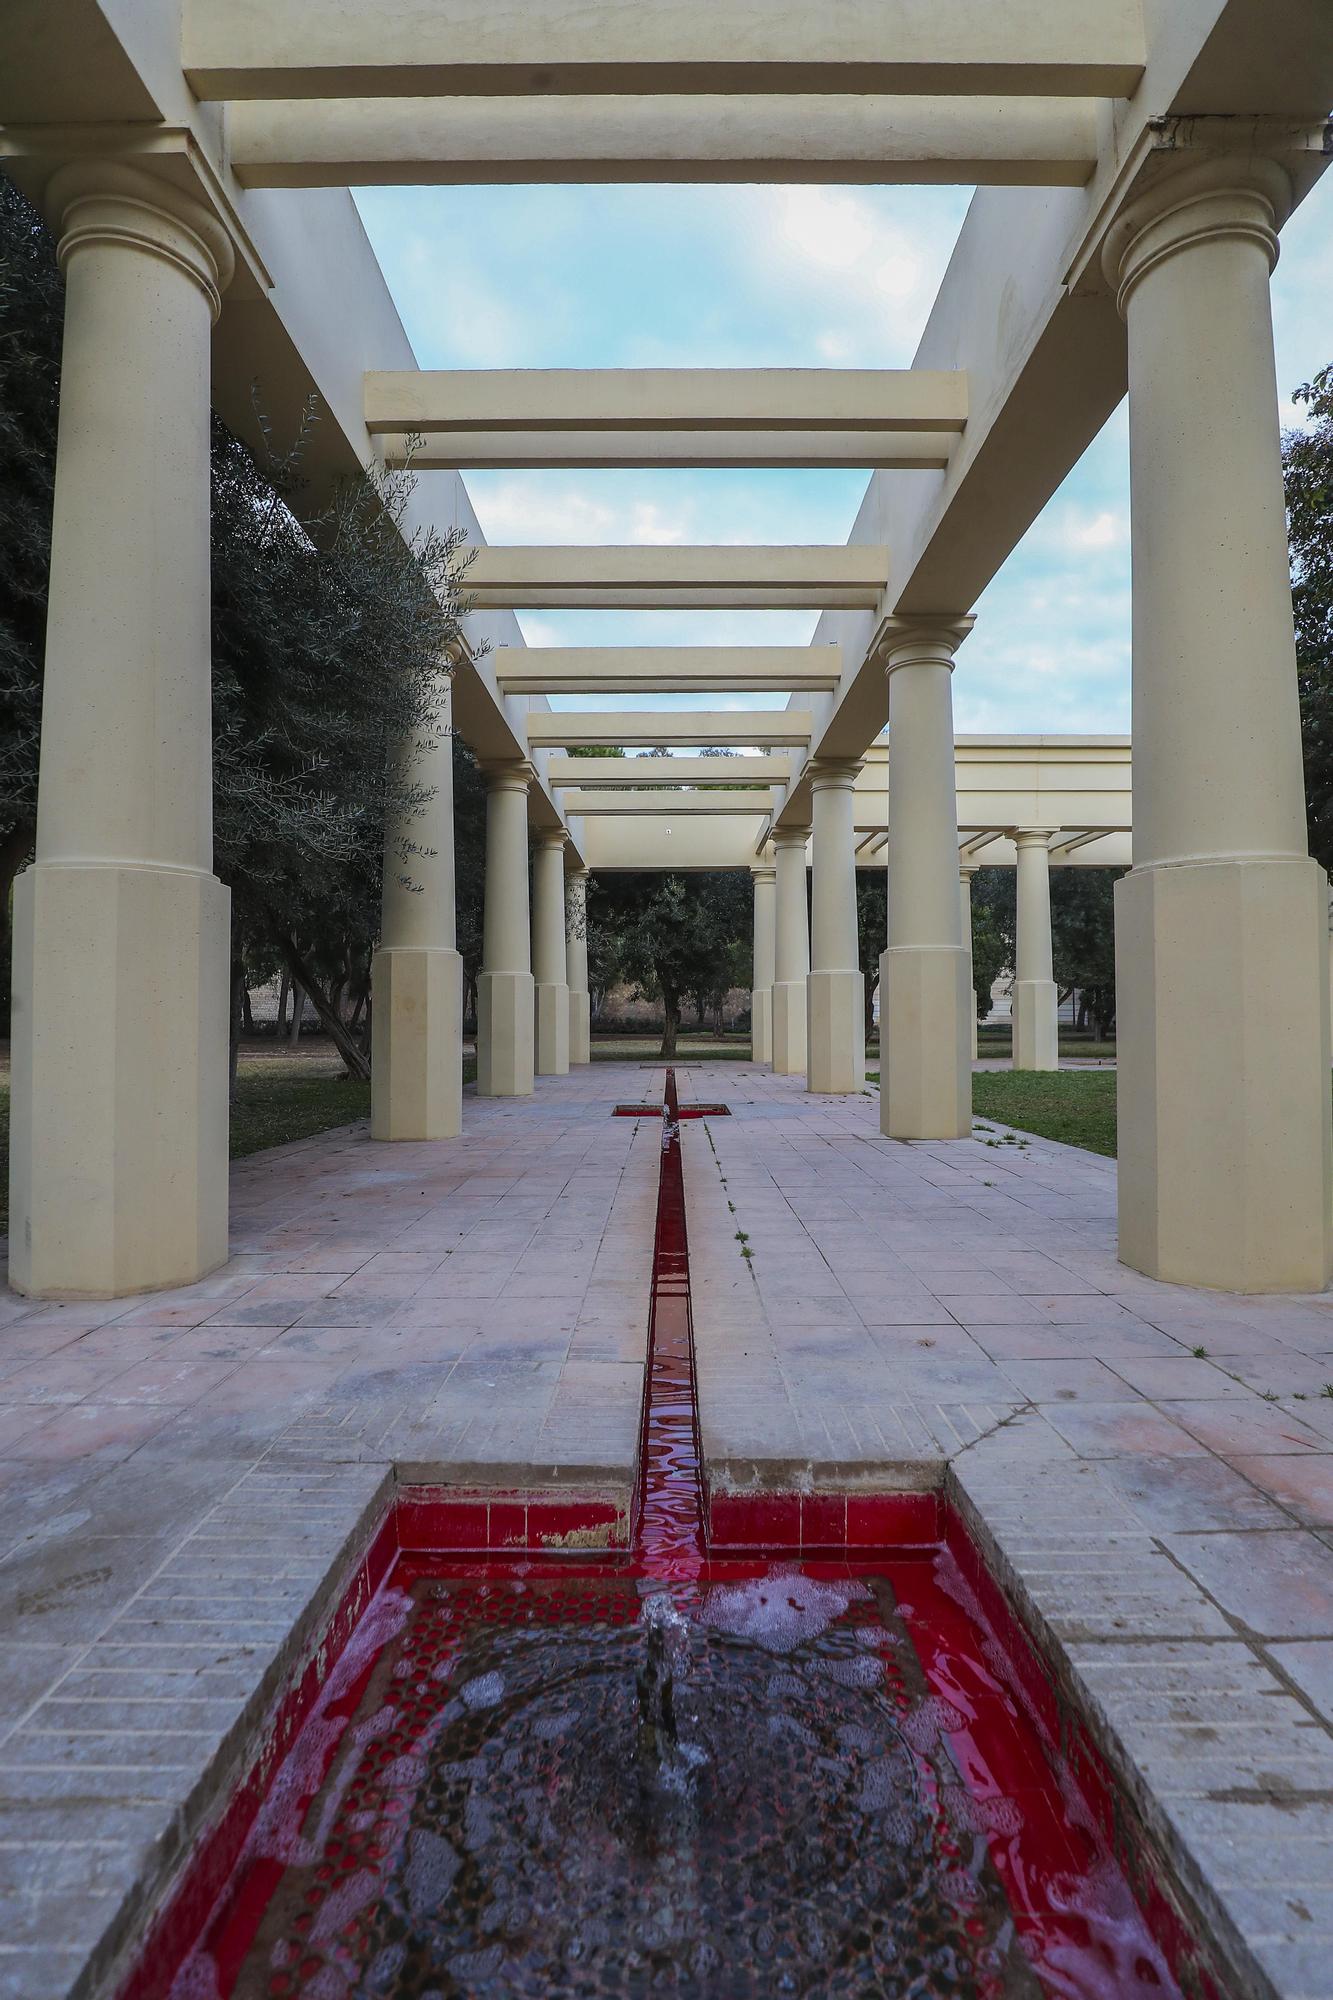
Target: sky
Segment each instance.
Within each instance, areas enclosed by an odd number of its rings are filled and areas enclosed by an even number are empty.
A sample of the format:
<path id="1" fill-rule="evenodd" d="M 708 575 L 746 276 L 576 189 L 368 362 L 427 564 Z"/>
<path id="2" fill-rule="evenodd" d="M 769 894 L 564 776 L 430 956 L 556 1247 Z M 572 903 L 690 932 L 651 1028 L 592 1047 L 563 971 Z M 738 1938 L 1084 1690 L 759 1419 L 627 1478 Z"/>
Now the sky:
<path id="1" fill-rule="evenodd" d="M 776 366 L 909 366 L 968 204 L 968 188 L 708 187 L 628 186 L 359 190 L 356 200 L 421 367 Z M 1127 424 L 1122 405 L 976 604 L 977 627 L 960 652 L 953 682 L 959 732 L 1129 732 L 1130 601 Z M 674 471 L 469 473 L 465 481 L 489 543 L 841 543 L 846 539 L 868 482 L 865 471 Z M 1291 393 L 1333 357 L 1333 176 L 1326 177 L 1288 224 L 1272 289 L 1279 386 L 1285 423 L 1298 420 Z M 805 643 L 814 615 L 789 612 L 524 612 L 522 631 L 530 645 Z M 710 697 L 710 707 L 771 706 L 762 697 Z M 697 697 L 654 697 L 638 705 L 690 707 Z"/>

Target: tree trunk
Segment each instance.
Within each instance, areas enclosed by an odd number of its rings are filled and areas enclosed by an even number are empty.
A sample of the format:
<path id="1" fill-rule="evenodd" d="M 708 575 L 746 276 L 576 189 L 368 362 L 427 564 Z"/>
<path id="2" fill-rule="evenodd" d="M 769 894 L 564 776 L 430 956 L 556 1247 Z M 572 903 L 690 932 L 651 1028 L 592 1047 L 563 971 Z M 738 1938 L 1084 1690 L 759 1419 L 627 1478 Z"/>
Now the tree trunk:
<path id="1" fill-rule="evenodd" d="M 248 1035 L 253 1035 L 255 1031 L 255 1024 L 250 993 L 247 982 L 243 980 L 242 997 L 243 1031 Z"/>
<path id="2" fill-rule="evenodd" d="M 277 1039 L 281 1040 L 286 1030 L 286 1013 L 290 982 L 285 968 L 280 974 L 279 992 L 275 1033 Z"/>
<path id="3" fill-rule="evenodd" d="M 287 965 L 298 994 L 308 996 L 318 1018 L 337 1050 L 349 1075 L 361 1080 L 369 1080 L 370 1062 L 350 1033 L 300 956 L 290 938 L 280 933 L 274 940 Z M 298 1026 L 303 1005 L 298 1001 L 296 1020 Z"/>
<path id="4" fill-rule="evenodd" d="M 289 1043 L 292 1048 L 296 1048 L 299 1042 L 305 1007 L 305 991 L 300 983 L 293 979 L 292 1005 L 293 1009 L 289 1037 Z"/>
<path id="5" fill-rule="evenodd" d="M 663 984 L 664 1018 L 664 1029 L 659 1059 L 668 1062 L 675 1061 L 680 1020 L 680 997 L 675 991 Z"/>
<path id="6" fill-rule="evenodd" d="M 0 999 L 7 1003 L 11 966 L 12 941 L 11 936 L 11 899 L 14 880 L 31 850 L 34 834 L 32 827 L 21 823 L 0 838 Z M 8 1008 L 6 1003 L 4 1014 L 5 1033 L 8 1031 Z"/>
<path id="7" fill-rule="evenodd" d="M 231 969 L 231 985 L 229 1015 L 229 1095 L 234 1099 L 236 1093 L 239 1051 L 242 1029 L 246 988 L 246 978 L 244 962 L 239 959 L 233 959 Z"/>
<path id="8" fill-rule="evenodd" d="M 354 1035 L 360 1025 L 369 995 L 367 988 L 363 987 L 357 998 L 349 1024 L 350 1030 Z"/>

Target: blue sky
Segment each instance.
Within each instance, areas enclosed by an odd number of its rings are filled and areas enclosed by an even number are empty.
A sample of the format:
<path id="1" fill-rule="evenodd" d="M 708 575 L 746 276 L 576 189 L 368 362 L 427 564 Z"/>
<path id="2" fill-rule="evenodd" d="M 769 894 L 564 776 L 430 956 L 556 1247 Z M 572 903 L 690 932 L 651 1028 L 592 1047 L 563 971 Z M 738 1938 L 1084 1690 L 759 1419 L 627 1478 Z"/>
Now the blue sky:
<path id="1" fill-rule="evenodd" d="M 908 366 L 964 215 L 970 190 L 724 187 L 501 188 L 361 190 L 357 201 L 421 366 Z M 955 716 L 959 731 L 1126 731 L 1129 727 L 1129 574 L 1127 436 L 1123 407 L 1102 432 L 976 606 L 978 622 L 955 671 Z M 864 472 L 474 472 L 466 482 L 490 542 L 843 542 L 866 486 Z M 1279 387 L 1283 400 L 1333 356 L 1333 175 L 1288 223 L 1273 292 Z M 522 616 L 530 644 L 803 642 L 814 619 L 797 613 L 549 613 Z M 691 706 L 687 695 L 650 705 Z"/>

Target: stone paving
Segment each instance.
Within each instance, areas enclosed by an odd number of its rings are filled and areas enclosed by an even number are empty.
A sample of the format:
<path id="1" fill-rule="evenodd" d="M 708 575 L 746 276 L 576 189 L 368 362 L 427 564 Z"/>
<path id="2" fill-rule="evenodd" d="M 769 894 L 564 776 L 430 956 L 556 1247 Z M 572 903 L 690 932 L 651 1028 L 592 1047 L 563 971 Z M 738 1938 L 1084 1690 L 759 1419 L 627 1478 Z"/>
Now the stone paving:
<path id="1" fill-rule="evenodd" d="M 981 1121 L 972 1141 L 905 1145 L 880 1138 L 877 1097 L 811 1100 L 792 1079 L 710 1065 L 707 1090 L 729 1102 L 732 1118 L 684 1128 L 704 1458 L 718 1487 L 919 1486 L 942 1479 L 1217 1937 L 1250 1973 L 1236 1992 L 1327 2000 L 1333 1980 L 1333 1298 L 1240 1298 L 1160 1285 L 1128 1271 L 1114 1257 L 1115 1163 Z"/>
<path id="2" fill-rule="evenodd" d="M 659 1097 L 660 1067 L 595 1065 L 517 1105 L 467 1100 L 465 1139 L 442 1146 L 373 1147 L 359 1128 L 256 1157 L 233 1170 L 233 1262 L 203 1285 L 156 1298 L 60 1307 L 0 1297 L 0 1997 L 99 1991 L 115 1949 L 227 1783 L 281 1681 L 328 1613 L 330 1579 L 349 1565 L 395 1476 L 628 1491 L 639 1417 L 659 1148 L 656 1124 L 611 1118 L 614 1103 Z M 1208 1920 L 1248 1974 L 1237 1992 L 1326 2000 L 1333 1949 L 1333 1403 L 1333 1299 L 1237 1299 L 1151 1284 L 1115 1262 L 1113 1163 L 989 1126 L 970 1141 L 908 1147 L 879 1137 L 877 1098 L 820 1099 L 749 1064 L 679 1066 L 682 1101 L 724 1099 L 733 1116 L 684 1127 L 703 1440 L 718 1486 L 947 1487 Z"/>
<path id="3" fill-rule="evenodd" d="M 596 1489 L 628 1502 L 640 1416 L 659 1152 L 657 1127 L 610 1116 L 625 1075 L 599 1067 L 520 1104 L 468 1099 L 465 1138 L 447 1145 L 375 1147 L 358 1127 L 254 1157 L 233 1168 L 232 1261 L 217 1276 L 178 1292 L 92 1305 L 37 1304 L 0 1289 L 0 1996 L 8 2000 L 64 1995 L 97 1950 L 99 1970 L 133 1919 L 138 1884 L 163 1880 L 234 1773 L 283 1679 L 332 1609 L 329 1588 L 386 1502 L 393 1473 L 481 1485 Z M 632 1096 L 662 1078 L 630 1071 Z"/>

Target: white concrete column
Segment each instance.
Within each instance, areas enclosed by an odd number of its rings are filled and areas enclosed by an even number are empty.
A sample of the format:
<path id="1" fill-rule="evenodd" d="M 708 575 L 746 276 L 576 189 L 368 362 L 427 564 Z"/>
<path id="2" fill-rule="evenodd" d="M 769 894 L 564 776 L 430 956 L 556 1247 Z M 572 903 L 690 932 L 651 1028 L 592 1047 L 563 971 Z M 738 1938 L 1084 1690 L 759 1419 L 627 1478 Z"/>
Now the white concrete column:
<path id="1" fill-rule="evenodd" d="M 67 286 L 49 587 L 36 861 L 17 881 L 14 897 L 10 1279 L 19 1290 L 41 1296 L 112 1296 L 190 1283 L 227 1258 L 229 894 L 212 874 L 209 337 L 234 260 L 226 233 L 210 212 L 173 186 L 118 163 L 80 162 L 58 171 L 46 195 Z"/>
<path id="2" fill-rule="evenodd" d="M 1269 284 L 1290 192 L 1285 174 L 1273 164 L 1241 156 L 1185 167 L 1130 207 L 1111 229 L 1104 259 L 1128 329 L 1133 581 L 1134 868 L 1116 887 L 1120 1256 L 1157 1278 L 1243 1291 L 1319 1289 L 1329 1280 L 1333 1169 L 1330 1134 L 1327 879 L 1308 854 Z"/>
<path id="3" fill-rule="evenodd" d="M 762 861 L 752 865 L 754 905 L 753 957 L 751 1007 L 752 1061 L 771 1065 L 773 1055 L 772 990 L 776 975 L 776 867 L 772 862 Z"/>
<path id="4" fill-rule="evenodd" d="M 397 748 L 403 784 L 425 795 L 418 809 L 402 811 L 386 828 L 380 945 L 372 960 L 372 1064 L 371 1137 L 377 1140 L 435 1140 L 458 1136 L 462 1121 L 463 962 L 456 948 L 451 679 L 442 670 L 430 723 Z"/>
<path id="5" fill-rule="evenodd" d="M 485 1096 L 509 1097 L 531 1095 L 534 1088 L 534 983 L 531 965 L 527 800 L 531 767 L 524 761 L 483 766 L 487 784 L 487 841 L 483 923 L 483 969 L 478 982 L 478 1092 Z"/>
<path id="6" fill-rule="evenodd" d="M 533 967 L 535 982 L 535 1070 L 539 1075 L 567 1075 L 570 1061 L 570 999 L 567 971 L 564 852 L 566 840 L 563 830 L 543 831 L 538 837 L 533 858 Z"/>
<path id="7" fill-rule="evenodd" d="M 951 692 L 954 652 L 972 621 L 963 619 L 900 626 L 888 645 L 889 725 L 888 859 L 892 870 L 888 948 L 881 960 L 881 1129 L 887 1137 L 936 1140 L 971 1134 L 969 955 L 961 943 L 955 761 Z"/>
<path id="8" fill-rule="evenodd" d="M 1012 1061 L 1014 1070 L 1058 1070 L 1058 992 L 1053 976 L 1049 865 L 1050 830 L 1020 829 L 1012 832 L 1016 850 L 1016 963 L 1012 1002 Z"/>
<path id="9" fill-rule="evenodd" d="M 865 1078 L 864 1015 L 864 979 L 859 967 L 853 790 L 860 763 L 816 761 L 812 766 L 811 970 L 807 982 L 807 1088 L 812 1092 L 838 1094 L 862 1090 Z"/>
<path id="10" fill-rule="evenodd" d="M 976 872 L 978 864 L 970 861 L 960 861 L 960 921 L 962 942 L 968 956 L 969 991 L 971 1003 L 970 1017 L 971 1021 L 970 1039 L 972 1061 L 976 1061 L 979 1051 L 978 1020 L 978 1006 L 975 988 L 972 917 L 972 879 Z"/>
<path id="11" fill-rule="evenodd" d="M 566 974 L 569 993 L 569 1061 L 572 1066 L 590 1063 L 590 999 L 588 979 L 587 920 L 587 893 L 589 870 L 578 867 L 567 875 L 565 889 Z"/>
<path id="12" fill-rule="evenodd" d="M 771 838 L 776 857 L 775 936 L 775 975 L 772 993 L 773 1068 L 776 1074 L 803 1075 L 806 1067 L 807 987 L 810 959 L 806 859 L 806 843 L 811 829 L 804 827 L 777 831 Z"/>

